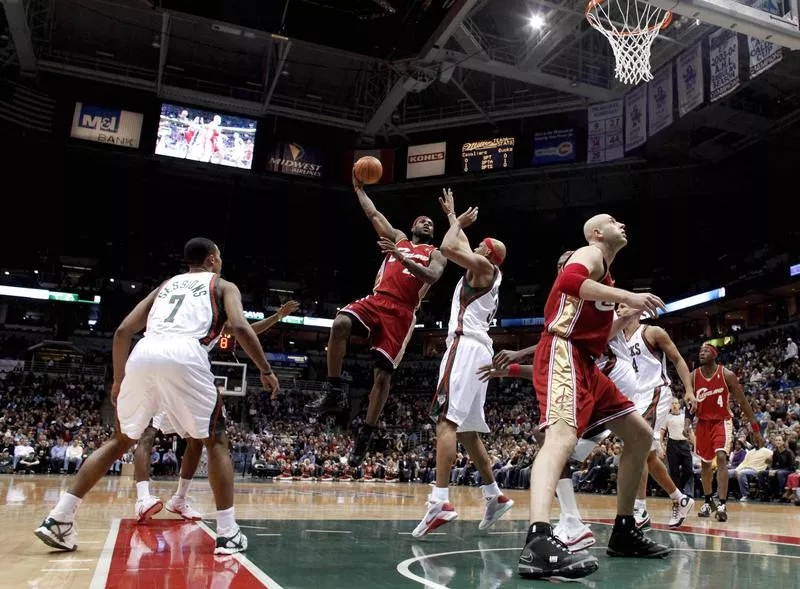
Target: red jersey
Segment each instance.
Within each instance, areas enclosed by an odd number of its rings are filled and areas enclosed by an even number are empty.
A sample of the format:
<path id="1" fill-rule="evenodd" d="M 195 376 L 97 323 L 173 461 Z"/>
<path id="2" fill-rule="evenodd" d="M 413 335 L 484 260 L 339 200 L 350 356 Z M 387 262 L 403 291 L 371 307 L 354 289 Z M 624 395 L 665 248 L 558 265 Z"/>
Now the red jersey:
<path id="1" fill-rule="evenodd" d="M 418 307 L 422 298 L 430 286 L 416 277 L 390 254 L 387 254 L 379 270 L 374 287 L 374 294 L 385 294 L 414 309 Z M 413 244 L 409 239 L 402 239 L 396 243 L 398 248 L 406 257 L 423 266 L 429 266 L 431 253 L 436 249 L 434 245 L 424 244 Z"/>
<path id="2" fill-rule="evenodd" d="M 563 276 L 562 272 L 556 279 L 545 304 L 545 326 L 547 332 L 568 340 L 580 349 L 598 358 L 608 347 L 608 338 L 614 318 L 614 303 L 599 301 L 586 301 L 563 292 L 562 282 Z M 613 287 L 615 283 L 607 271 L 605 275 L 599 282 L 605 285 Z"/>
<path id="3" fill-rule="evenodd" d="M 697 408 L 696 415 L 699 420 L 729 420 L 732 416 L 729 406 L 729 390 L 724 377 L 724 369 L 722 365 L 718 365 L 716 370 L 710 378 L 706 378 L 703 374 L 701 368 L 695 369 L 693 373 L 694 390 L 697 401 Z"/>

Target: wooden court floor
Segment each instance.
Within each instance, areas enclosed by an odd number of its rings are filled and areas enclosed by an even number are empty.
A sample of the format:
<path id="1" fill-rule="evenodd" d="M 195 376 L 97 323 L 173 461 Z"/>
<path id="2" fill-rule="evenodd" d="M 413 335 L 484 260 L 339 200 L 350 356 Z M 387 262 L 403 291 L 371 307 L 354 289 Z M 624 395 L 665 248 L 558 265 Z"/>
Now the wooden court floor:
<path id="1" fill-rule="evenodd" d="M 487 589 L 544 586 L 544 582 L 527 581 L 516 576 L 516 563 L 526 530 L 528 491 L 508 491 L 517 504 L 508 516 L 487 533 L 476 528 L 483 511 L 478 488 L 451 488 L 451 501 L 459 512 L 459 520 L 422 540 L 411 539 L 410 532 L 424 512 L 424 503 L 429 487 L 419 484 L 381 483 L 237 483 L 236 515 L 251 544 L 246 557 L 213 557 L 213 500 L 206 480 L 197 479 L 189 493 L 194 505 L 211 517 L 201 524 L 183 523 L 164 511 L 148 525 L 136 525 L 134 518 L 135 486 L 129 477 L 106 477 L 85 499 L 78 514 L 79 548 L 75 553 L 52 552 L 31 534 L 67 485 L 67 476 L 0 476 L 0 481 L 0 533 L 8 550 L 0 580 L 1 588 L 71 589 L 112 587 L 128 589 L 227 588 L 313 589 L 446 587 Z M 675 547 L 668 560 L 609 559 L 603 551 L 615 512 L 614 496 L 581 495 L 578 500 L 586 520 L 590 520 L 599 544 L 594 549 L 602 568 L 581 582 L 589 587 L 622 589 L 628 587 L 687 589 L 695 587 L 728 588 L 754 585 L 778 589 L 800 587 L 800 508 L 788 505 L 731 502 L 728 523 L 698 519 L 694 513 L 679 532 L 667 530 L 669 501 L 651 498 L 647 503 L 654 522 L 653 538 Z M 150 487 L 165 501 L 173 491 L 176 483 L 155 481 Z"/>

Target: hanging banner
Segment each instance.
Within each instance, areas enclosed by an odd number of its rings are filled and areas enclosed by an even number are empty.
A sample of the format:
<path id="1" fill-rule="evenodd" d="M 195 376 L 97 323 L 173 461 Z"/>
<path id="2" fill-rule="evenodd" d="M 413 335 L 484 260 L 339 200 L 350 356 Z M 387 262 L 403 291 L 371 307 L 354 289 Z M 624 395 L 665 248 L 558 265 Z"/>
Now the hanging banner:
<path id="1" fill-rule="evenodd" d="M 565 129 L 540 132 L 534 133 L 534 147 L 532 161 L 533 165 L 538 165 L 571 162 L 575 160 L 576 154 L 575 150 L 576 146 L 575 144 L 574 129 Z"/>
<path id="2" fill-rule="evenodd" d="M 649 122 L 648 135 L 652 136 L 673 123 L 673 64 L 670 62 L 655 74 L 654 78 L 648 85 L 648 96 Z"/>
<path id="3" fill-rule="evenodd" d="M 315 148 L 304 147 L 298 143 L 286 142 L 278 142 L 273 145 L 267 160 L 267 169 L 274 172 L 302 176 L 310 178 L 322 178 L 324 171 L 323 151 Z"/>
<path id="4" fill-rule="evenodd" d="M 406 179 L 444 175 L 445 171 L 446 155 L 446 142 L 408 146 Z"/>
<path id="5" fill-rule="evenodd" d="M 614 160 L 624 157 L 623 116 L 623 100 L 619 99 L 606 103 L 588 106 L 588 140 L 587 163 L 599 163 Z"/>
<path id="6" fill-rule="evenodd" d="M 639 147 L 645 143 L 646 139 L 647 119 L 646 86 L 641 85 L 625 95 L 625 150 L 626 152 Z"/>
<path id="7" fill-rule="evenodd" d="M 710 82 L 710 101 L 716 101 L 732 92 L 740 85 L 739 72 L 738 43 L 738 34 L 727 29 L 721 29 L 708 37 L 709 41 Z"/>
<path id="8" fill-rule="evenodd" d="M 782 60 L 783 55 L 783 51 L 782 47 L 766 41 L 748 36 L 749 62 L 749 75 L 751 79 L 757 76 Z"/>
<path id="9" fill-rule="evenodd" d="M 143 114 L 115 108 L 110 108 L 85 104 L 78 101 L 75 106 L 70 137 L 131 148 L 138 148 L 140 139 L 143 119 Z"/>
<path id="10" fill-rule="evenodd" d="M 683 116 L 704 102 L 704 77 L 701 57 L 702 53 L 702 47 L 700 41 L 691 48 L 681 54 L 677 60 L 678 109 L 679 117 Z"/>

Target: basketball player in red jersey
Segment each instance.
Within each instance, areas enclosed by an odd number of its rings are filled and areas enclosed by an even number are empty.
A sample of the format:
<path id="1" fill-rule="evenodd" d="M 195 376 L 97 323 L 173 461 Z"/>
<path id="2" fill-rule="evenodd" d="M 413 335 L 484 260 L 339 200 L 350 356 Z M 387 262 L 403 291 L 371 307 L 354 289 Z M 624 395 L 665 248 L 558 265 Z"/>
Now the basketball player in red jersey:
<path id="1" fill-rule="evenodd" d="M 699 517 L 710 517 L 712 511 L 716 511 L 716 519 L 721 522 L 727 521 L 728 459 L 733 440 L 733 425 L 732 414 L 729 407 L 729 393 L 732 393 L 751 425 L 756 443 L 759 447 L 763 447 L 765 443 L 754 413 L 744 394 L 744 390 L 735 374 L 717 363 L 718 349 L 712 345 L 707 343 L 701 347 L 699 354 L 700 366 L 693 372 L 695 395 L 697 403 L 696 450 L 701 460 L 701 478 L 706 501 L 698 513 Z M 712 503 L 712 461 L 716 455 L 717 461 L 717 477 L 719 505 Z"/>
<path id="2" fill-rule="evenodd" d="M 342 308 L 335 319 L 330 333 L 327 356 L 329 388 L 325 395 L 305 407 L 308 411 L 319 413 L 335 410 L 345 403 L 341 388 L 342 363 L 348 340 L 354 325 L 361 326 L 370 339 L 375 358 L 374 377 L 365 423 L 359 429 L 349 463 L 352 468 L 359 467 L 370 447 L 378 420 L 388 396 L 392 373 L 399 365 L 415 325 L 415 314 L 422 298 L 432 284 L 440 279 L 446 264 L 446 259 L 431 243 L 433 236 L 433 221 L 424 215 L 415 219 L 411 228 L 411 239 L 390 224 L 384 215 L 379 212 L 354 175 L 353 185 L 362 209 L 380 237 L 379 246 L 386 255 L 377 276 L 373 293 Z"/>
<path id="3" fill-rule="evenodd" d="M 521 576 L 537 578 L 565 577 L 578 579 L 598 570 L 598 559 L 583 550 L 572 553 L 554 534 L 549 521 L 552 501 L 560 474 L 579 437 L 596 428 L 608 428 L 625 442 L 618 474 L 617 516 L 606 552 L 612 556 L 665 557 L 671 550 L 647 538 L 635 526 L 633 515 L 634 500 L 653 433 L 634 405 L 595 364 L 595 359 L 605 351 L 613 321 L 615 303 L 625 303 L 631 308 L 653 312 L 665 306 L 659 297 L 648 293 L 637 294 L 615 288 L 608 270 L 616 255 L 627 243 L 625 226 L 609 215 L 603 214 L 591 218 L 584 224 L 584 236 L 589 244 L 575 251 L 557 277 L 545 305 L 545 330 L 534 355 L 533 378 L 541 414 L 540 428 L 547 431 L 544 443 L 534 463 L 531 475 L 531 525 L 517 566 Z"/>

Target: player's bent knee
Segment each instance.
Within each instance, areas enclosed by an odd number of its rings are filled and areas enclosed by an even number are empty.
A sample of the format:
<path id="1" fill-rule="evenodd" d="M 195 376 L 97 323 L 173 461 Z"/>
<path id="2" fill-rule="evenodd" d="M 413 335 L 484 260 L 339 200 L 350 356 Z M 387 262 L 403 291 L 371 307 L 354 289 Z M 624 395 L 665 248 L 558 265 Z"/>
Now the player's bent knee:
<path id="1" fill-rule="evenodd" d="M 348 337 L 352 328 L 352 321 L 350 317 L 345 314 L 339 314 L 335 317 L 330 334 L 331 339 L 344 339 Z"/>

